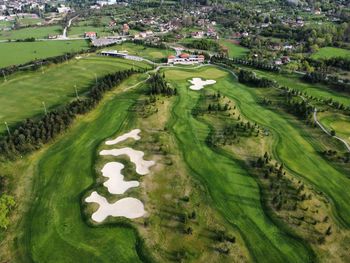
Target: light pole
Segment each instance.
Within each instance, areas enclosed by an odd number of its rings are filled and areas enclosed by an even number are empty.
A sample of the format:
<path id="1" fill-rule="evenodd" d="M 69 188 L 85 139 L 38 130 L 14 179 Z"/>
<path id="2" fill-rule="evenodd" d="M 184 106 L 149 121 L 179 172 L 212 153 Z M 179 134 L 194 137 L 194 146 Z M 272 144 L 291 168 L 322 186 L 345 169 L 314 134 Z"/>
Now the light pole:
<path id="1" fill-rule="evenodd" d="M 74 86 L 76 97 L 79 101 L 79 97 L 78 92 L 75 84 Z"/>
<path id="2" fill-rule="evenodd" d="M 43 100 L 42 104 L 44 108 L 45 114 L 46 116 L 47 114 L 47 110 L 45 102 Z"/>
<path id="3" fill-rule="evenodd" d="M 9 136 L 11 136 L 9 128 L 7 122 L 4 122 Z"/>

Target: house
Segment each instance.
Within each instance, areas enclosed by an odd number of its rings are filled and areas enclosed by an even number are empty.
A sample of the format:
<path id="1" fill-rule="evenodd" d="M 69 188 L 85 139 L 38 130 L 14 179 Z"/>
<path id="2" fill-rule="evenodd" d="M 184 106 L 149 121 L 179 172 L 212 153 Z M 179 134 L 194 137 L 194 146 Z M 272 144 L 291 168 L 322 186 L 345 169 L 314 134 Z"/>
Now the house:
<path id="1" fill-rule="evenodd" d="M 95 32 L 85 32 L 84 35 L 85 38 L 94 39 L 97 37 L 97 33 Z"/>
<path id="2" fill-rule="evenodd" d="M 185 53 L 183 53 L 178 56 L 176 56 L 172 55 L 168 57 L 168 64 L 195 64 L 204 63 L 205 59 L 204 55 L 192 55 Z"/>
<path id="3" fill-rule="evenodd" d="M 281 58 L 282 63 L 285 64 L 289 63 L 290 62 L 290 58 L 287 56 L 285 56 Z"/>
<path id="4" fill-rule="evenodd" d="M 317 15 L 321 15 L 321 8 L 317 8 L 314 10 L 314 14 Z"/>
<path id="5" fill-rule="evenodd" d="M 200 38 L 203 38 L 204 36 L 204 32 L 202 31 L 198 31 L 196 32 L 191 32 L 191 37 L 194 38 L 198 38 L 196 39 Z"/>
<path id="6" fill-rule="evenodd" d="M 60 13 L 66 13 L 70 12 L 71 8 L 70 10 L 70 7 L 66 7 L 65 5 L 61 5 L 61 7 L 57 7 L 58 13 L 62 14 Z"/>
<path id="7" fill-rule="evenodd" d="M 122 29 L 123 35 L 127 35 L 129 32 L 130 27 L 129 26 L 126 22 L 124 25 L 123 23 Z"/>

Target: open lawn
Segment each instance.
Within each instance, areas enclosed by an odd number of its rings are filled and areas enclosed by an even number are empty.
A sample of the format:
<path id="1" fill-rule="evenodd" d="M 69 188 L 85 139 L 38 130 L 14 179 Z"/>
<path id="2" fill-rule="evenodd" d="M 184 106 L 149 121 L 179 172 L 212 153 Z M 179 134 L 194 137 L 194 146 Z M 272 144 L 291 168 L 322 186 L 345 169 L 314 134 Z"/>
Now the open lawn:
<path id="1" fill-rule="evenodd" d="M 350 50 L 340 48 L 330 47 L 325 47 L 323 48 L 322 48 L 311 56 L 314 59 L 326 59 L 334 57 L 345 57 L 350 58 Z"/>
<path id="2" fill-rule="evenodd" d="M 5 40 L 9 39 L 13 40 L 29 38 L 44 39 L 48 38 L 49 35 L 57 35 L 62 34 L 63 30 L 61 26 L 57 25 L 56 25 L 51 26 L 35 27 L 24 28 L 16 30 L 6 31 L 0 31 L 0 40 Z"/>
<path id="3" fill-rule="evenodd" d="M 248 52 L 249 51 L 248 49 L 238 45 L 238 44 L 233 43 L 231 40 L 224 39 L 220 39 L 219 42 L 221 45 L 227 48 L 228 48 L 229 56 L 229 57 L 234 58 L 245 56 Z"/>
<path id="4" fill-rule="evenodd" d="M 23 64 L 29 62 L 33 60 L 56 56 L 61 55 L 66 53 L 75 52 L 89 48 L 89 45 L 87 41 L 83 40 L 61 41 L 46 41 L 26 42 L 22 42 L 0 43 L 0 68 L 18 64 Z"/>
<path id="5" fill-rule="evenodd" d="M 128 42 L 125 42 L 120 45 L 115 45 L 111 47 L 105 48 L 108 49 L 117 49 L 118 51 L 122 51 L 126 50 L 127 51 L 132 55 L 141 56 L 147 59 L 154 61 L 159 62 L 163 59 L 167 59 L 168 55 L 175 54 L 175 51 L 172 49 L 167 50 L 158 48 L 146 47 L 142 45 L 132 43 Z"/>
<path id="6" fill-rule="evenodd" d="M 350 145 L 350 117 L 340 114 L 332 112 L 319 112 L 318 115 L 319 120 L 326 129 L 330 131 L 333 130 L 336 132 L 336 135 L 347 141 Z"/>
<path id="7" fill-rule="evenodd" d="M 9 76 L 6 82 L 2 80 L 0 87 L 0 123 L 6 121 L 11 125 L 44 112 L 42 102 L 45 102 L 48 109 L 65 103 L 76 97 L 74 88 L 75 84 L 79 94 L 84 93 L 91 83 L 95 82 L 95 73 L 97 77 L 120 70 L 128 69 L 135 65 L 135 67 L 146 67 L 145 63 L 115 58 L 102 57 L 92 55 L 79 59 L 73 59 L 67 63 L 45 67 L 33 72 L 21 72 Z M 4 131 L 4 125 L 0 125 L 0 132 Z"/>

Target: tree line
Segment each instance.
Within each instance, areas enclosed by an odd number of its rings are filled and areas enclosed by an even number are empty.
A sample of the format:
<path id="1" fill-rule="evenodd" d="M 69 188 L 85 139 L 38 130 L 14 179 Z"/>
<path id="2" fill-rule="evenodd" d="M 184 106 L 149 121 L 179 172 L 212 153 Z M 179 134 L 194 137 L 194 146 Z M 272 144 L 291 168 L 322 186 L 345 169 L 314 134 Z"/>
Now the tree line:
<path id="1" fill-rule="evenodd" d="M 183 44 L 186 46 L 186 47 L 194 49 L 205 50 L 218 51 L 220 50 L 220 46 L 217 42 L 207 39 L 201 39 L 199 40 L 195 40 L 191 42 Z"/>
<path id="2" fill-rule="evenodd" d="M 148 95 L 161 95 L 172 96 L 177 94 L 177 92 L 176 88 L 171 88 L 169 84 L 166 82 L 164 72 L 163 75 L 162 75 L 157 72 L 151 76 L 147 82 L 149 90 L 148 91 Z"/>
<path id="3" fill-rule="evenodd" d="M 40 148 L 44 144 L 50 141 L 63 131 L 67 129 L 77 115 L 86 113 L 94 108 L 102 98 L 104 93 L 110 90 L 122 81 L 138 71 L 133 69 L 120 71 L 107 75 L 98 79 L 96 83 L 93 84 L 88 94 L 83 98 L 79 98 L 58 109 L 54 109 L 38 119 L 27 119 L 20 124 L 9 134 L 0 138 L 0 154 L 1 154 L 7 157 L 13 157 L 17 154 L 24 154 Z"/>
<path id="4" fill-rule="evenodd" d="M 61 55 L 47 58 L 34 60 L 23 64 L 17 65 L 12 65 L 7 67 L 1 68 L 0 69 L 0 70 L 3 75 L 7 75 L 15 73 L 19 71 L 23 71 L 36 70 L 40 68 L 42 66 L 52 64 L 58 64 L 73 58 L 74 57 L 79 54 L 92 52 L 96 51 L 96 48 L 90 48 L 90 49 L 77 52 L 68 53 Z"/>
<path id="5" fill-rule="evenodd" d="M 325 84 L 330 88 L 337 91 L 341 91 L 343 92 L 350 93 L 350 82 L 343 80 L 340 79 L 336 76 L 328 76 L 327 74 L 318 71 L 316 72 L 309 73 L 303 76 L 302 79 L 307 82 L 314 83 L 321 83 Z"/>
<path id="6" fill-rule="evenodd" d="M 263 88 L 272 87 L 276 86 L 276 82 L 264 77 L 259 77 L 252 71 L 241 69 L 238 74 L 238 81 L 242 83 L 250 85 L 255 87 L 259 87 Z"/>

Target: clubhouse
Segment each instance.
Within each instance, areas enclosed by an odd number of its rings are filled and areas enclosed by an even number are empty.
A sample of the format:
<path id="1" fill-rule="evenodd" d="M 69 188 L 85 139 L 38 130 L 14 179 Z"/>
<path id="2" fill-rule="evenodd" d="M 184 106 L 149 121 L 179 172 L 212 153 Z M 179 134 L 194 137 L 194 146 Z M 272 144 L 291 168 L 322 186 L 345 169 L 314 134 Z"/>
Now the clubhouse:
<path id="1" fill-rule="evenodd" d="M 172 55 L 168 57 L 168 59 L 167 63 L 170 64 L 195 64 L 204 63 L 205 59 L 204 55 L 192 55 L 185 53 L 183 53 L 178 56 L 176 56 Z"/>

